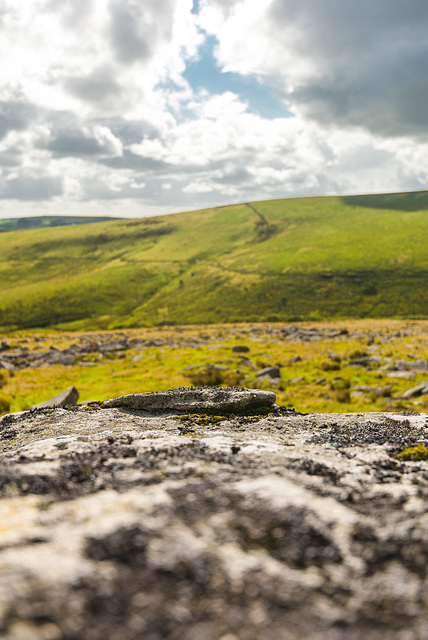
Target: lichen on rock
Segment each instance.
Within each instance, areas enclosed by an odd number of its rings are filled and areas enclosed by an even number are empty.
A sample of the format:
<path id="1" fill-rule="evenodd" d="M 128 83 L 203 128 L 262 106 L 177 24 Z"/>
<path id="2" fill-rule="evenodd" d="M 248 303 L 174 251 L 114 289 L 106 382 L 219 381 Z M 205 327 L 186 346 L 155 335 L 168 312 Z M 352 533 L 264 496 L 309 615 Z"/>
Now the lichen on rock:
<path id="1" fill-rule="evenodd" d="M 272 410 L 263 415 L 224 414 L 212 404 L 212 415 L 194 410 L 193 401 L 181 412 L 169 405 L 116 405 L 117 399 L 93 406 L 42 408 L 0 418 L 0 639 L 52 637 L 59 640 L 163 640 L 217 640 L 221 638 L 283 640 L 326 638 L 335 640 L 426 639 L 428 536 L 427 518 L 428 474 L 424 461 L 410 464 L 394 456 L 410 441 L 428 445 L 428 420 L 426 414 L 300 414 Z M 183 389 L 176 395 L 183 403 Z"/>

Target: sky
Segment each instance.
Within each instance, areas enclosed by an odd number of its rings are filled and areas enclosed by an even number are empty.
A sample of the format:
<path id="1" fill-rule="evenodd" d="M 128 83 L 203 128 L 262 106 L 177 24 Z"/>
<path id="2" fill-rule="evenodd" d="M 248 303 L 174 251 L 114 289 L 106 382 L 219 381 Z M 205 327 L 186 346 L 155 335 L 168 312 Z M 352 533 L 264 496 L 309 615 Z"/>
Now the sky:
<path id="1" fill-rule="evenodd" d="M 426 0 L 25 0 L 0 0 L 0 218 L 34 215 L 104 215 L 134 217 L 205 208 L 216 205 L 284 197 L 405 191 L 428 189 L 428 5 Z"/>

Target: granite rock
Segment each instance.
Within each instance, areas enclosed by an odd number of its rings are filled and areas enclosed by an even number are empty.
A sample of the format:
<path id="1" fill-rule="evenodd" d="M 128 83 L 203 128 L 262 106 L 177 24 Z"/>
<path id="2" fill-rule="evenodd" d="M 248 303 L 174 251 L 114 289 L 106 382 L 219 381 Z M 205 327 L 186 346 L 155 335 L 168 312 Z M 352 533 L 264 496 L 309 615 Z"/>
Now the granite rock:
<path id="1" fill-rule="evenodd" d="M 104 402 L 105 408 L 124 408 L 148 412 L 165 413 L 171 412 L 182 413 L 202 413 L 218 415 L 239 414 L 244 415 L 265 413 L 271 411 L 275 408 L 276 396 L 273 392 L 242 388 L 204 387 L 196 387 L 192 388 L 184 387 L 161 392 L 133 394 L 117 397 Z"/>
<path id="2" fill-rule="evenodd" d="M 428 592 L 427 566 L 428 556 L 428 463 L 399 461 L 394 457 L 410 443 L 428 444 L 428 418 L 426 414 L 300 414 L 274 408 L 268 415 L 202 415 L 191 404 L 189 414 L 150 412 L 146 405 L 112 407 L 118 400 L 86 406 L 43 408 L 0 417 L 0 638 L 43 640 L 164 640 L 343 640 L 422 640 L 427 638 Z"/>
<path id="3" fill-rule="evenodd" d="M 38 404 L 31 407 L 31 409 L 47 407 L 74 405 L 76 404 L 79 398 L 79 393 L 75 386 L 71 386 L 66 389 L 48 400 Z"/>

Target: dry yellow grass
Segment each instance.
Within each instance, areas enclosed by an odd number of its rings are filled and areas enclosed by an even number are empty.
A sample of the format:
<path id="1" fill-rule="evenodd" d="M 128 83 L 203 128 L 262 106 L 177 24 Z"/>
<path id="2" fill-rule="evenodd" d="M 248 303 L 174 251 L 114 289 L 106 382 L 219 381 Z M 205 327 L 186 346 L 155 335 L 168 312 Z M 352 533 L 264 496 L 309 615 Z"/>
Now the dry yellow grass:
<path id="1" fill-rule="evenodd" d="M 25 346 L 32 350 L 47 350 L 52 346 L 63 349 L 84 339 L 112 339 L 125 336 L 146 342 L 157 339 L 165 343 L 160 346 L 145 346 L 141 351 L 127 350 L 119 357 L 105 355 L 100 362 L 90 354 L 85 360 L 97 362 L 96 366 L 86 366 L 80 363 L 70 366 L 56 365 L 22 369 L 11 374 L 3 372 L 3 385 L 0 391 L 0 399 L 10 404 L 10 411 L 18 411 L 49 398 L 70 385 L 74 385 L 79 389 L 81 401 L 100 400 L 127 393 L 163 390 L 192 384 L 186 366 L 219 365 L 230 368 L 224 375 L 223 385 L 239 379 L 242 386 L 256 385 L 256 372 L 265 366 L 280 365 L 281 374 L 279 385 L 265 380 L 258 386 L 276 391 L 279 404 L 293 407 L 301 412 L 346 412 L 390 410 L 408 410 L 427 411 L 428 395 L 394 402 L 370 392 L 354 391 L 355 385 L 376 388 L 393 384 L 391 395 L 397 398 L 405 391 L 428 378 L 428 372 L 416 371 L 413 379 L 391 378 L 381 364 L 398 361 L 413 362 L 415 357 L 428 361 L 428 323 L 424 321 L 366 320 L 350 320 L 330 323 L 298 323 L 298 329 L 316 327 L 321 330 L 346 329 L 348 333 L 334 338 L 310 342 L 286 339 L 281 332 L 292 325 L 281 323 L 262 324 L 250 323 L 211 325 L 197 325 L 135 329 L 105 332 L 20 332 L 2 337 L 14 347 Z M 383 362 L 370 368 L 348 365 L 349 360 L 358 353 L 379 356 Z M 232 352 L 232 347 L 238 344 L 249 346 L 250 351 L 247 355 L 252 364 L 245 363 L 239 354 Z M 193 340 L 195 346 L 182 345 Z M 332 353 L 337 355 L 337 363 L 332 358 Z"/>

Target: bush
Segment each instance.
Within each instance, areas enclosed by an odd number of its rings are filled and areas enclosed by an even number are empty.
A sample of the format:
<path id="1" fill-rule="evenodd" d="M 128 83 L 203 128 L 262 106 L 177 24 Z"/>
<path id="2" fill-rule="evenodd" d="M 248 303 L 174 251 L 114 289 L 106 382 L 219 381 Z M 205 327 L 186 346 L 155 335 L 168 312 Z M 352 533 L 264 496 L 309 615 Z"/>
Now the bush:
<path id="1" fill-rule="evenodd" d="M 350 381 L 346 379 L 342 378 L 335 378 L 330 384 L 330 388 L 333 390 L 341 391 L 342 390 L 350 389 Z"/>
<path id="2" fill-rule="evenodd" d="M 331 361 L 325 361 L 320 364 L 320 369 L 323 371 L 336 371 L 341 369 L 341 367 L 340 363 Z"/>
<path id="3" fill-rule="evenodd" d="M 237 386 L 243 381 L 243 374 L 239 371 L 227 371 L 213 365 L 207 365 L 202 367 L 194 369 L 184 372 L 185 376 L 190 380 L 193 386 L 218 386 L 222 385 L 231 386 Z"/>
<path id="4" fill-rule="evenodd" d="M 337 402 L 343 403 L 347 404 L 351 402 L 350 391 L 347 389 L 342 389 L 335 392 L 334 397 Z"/>
<path id="5" fill-rule="evenodd" d="M 0 395 L 0 414 L 7 413 L 10 411 L 10 403 L 9 399 L 5 396 L 4 395 Z"/>
<path id="6" fill-rule="evenodd" d="M 351 360 L 353 360 L 368 357 L 368 353 L 366 351 L 358 349 L 355 350 L 349 354 L 348 358 Z"/>
<path id="7" fill-rule="evenodd" d="M 8 376 L 6 372 L 0 371 L 0 389 L 6 385 Z"/>

